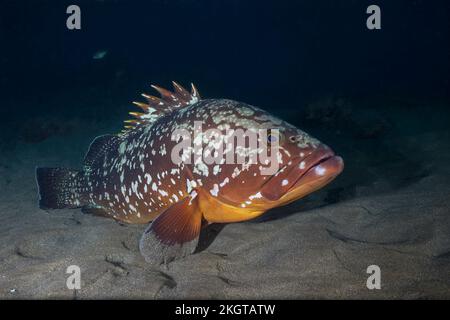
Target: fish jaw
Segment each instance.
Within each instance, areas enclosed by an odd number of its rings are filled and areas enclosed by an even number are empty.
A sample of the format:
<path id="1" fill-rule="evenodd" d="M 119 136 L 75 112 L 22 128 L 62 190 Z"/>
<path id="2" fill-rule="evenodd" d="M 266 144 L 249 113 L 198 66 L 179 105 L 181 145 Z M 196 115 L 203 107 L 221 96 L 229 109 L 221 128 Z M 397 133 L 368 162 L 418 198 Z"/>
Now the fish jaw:
<path id="1" fill-rule="evenodd" d="M 325 145 L 322 145 L 305 158 L 299 157 L 292 160 L 292 164 L 282 169 L 269 180 L 261 189 L 261 193 L 267 200 L 271 202 L 274 207 L 287 204 L 303 197 L 321 188 L 330 182 L 342 172 L 344 165 L 342 158 L 335 155 L 333 151 Z"/>
<path id="2" fill-rule="evenodd" d="M 285 205 L 308 195 L 320 189 L 328 184 L 338 176 L 343 171 L 344 165 L 343 159 L 339 156 L 332 156 L 309 169 L 303 176 L 299 178 L 295 184 L 285 195 L 280 198 L 280 205 Z"/>

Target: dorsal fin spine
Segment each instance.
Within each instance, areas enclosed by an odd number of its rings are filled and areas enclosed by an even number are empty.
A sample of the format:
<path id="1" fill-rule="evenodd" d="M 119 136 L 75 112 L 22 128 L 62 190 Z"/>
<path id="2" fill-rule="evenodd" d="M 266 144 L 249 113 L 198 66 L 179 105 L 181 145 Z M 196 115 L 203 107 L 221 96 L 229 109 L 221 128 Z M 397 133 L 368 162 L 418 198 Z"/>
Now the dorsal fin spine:
<path id="1" fill-rule="evenodd" d="M 190 93 L 180 85 L 177 82 L 173 81 L 172 82 L 172 83 L 176 93 L 184 97 L 184 98 L 189 99 L 190 97 Z"/>
<path id="2" fill-rule="evenodd" d="M 131 124 L 137 125 L 141 123 L 148 123 L 150 124 L 160 117 L 178 108 L 194 104 L 200 100 L 200 96 L 196 87 L 191 82 L 191 92 L 188 91 L 183 87 L 174 81 L 172 81 L 174 92 L 155 85 L 150 86 L 161 95 L 161 99 L 144 93 L 140 94 L 149 102 L 147 103 L 133 101 L 133 103 L 143 110 L 146 113 L 130 112 L 130 114 L 138 120 L 133 120 L 125 121 L 127 124 L 126 129 L 130 129 L 134 127 Z"/>
<path id="3" fill-rule="evenodd" d="M 199 100 L 200 100 L 200 96 L 198 91 L 194 84 L 192 82 L 191 85 L 191 96 L 197 98 Z"/>
<path id="4" fill-rule="evenodd" d="M 155 85 L 151 85 L 152 88 L 159 92 L 161 96 L 163 99 L 167 99 L 176 100 L 176 96 L 171 92 L 165 89 Z"/>
<path id="5" fill-rule="evenodd" d="M 147 111 L 149 107 L 147 104 L 140 102 L 133 101 L 132 103 L 136 105 L 145 111 Z"/>

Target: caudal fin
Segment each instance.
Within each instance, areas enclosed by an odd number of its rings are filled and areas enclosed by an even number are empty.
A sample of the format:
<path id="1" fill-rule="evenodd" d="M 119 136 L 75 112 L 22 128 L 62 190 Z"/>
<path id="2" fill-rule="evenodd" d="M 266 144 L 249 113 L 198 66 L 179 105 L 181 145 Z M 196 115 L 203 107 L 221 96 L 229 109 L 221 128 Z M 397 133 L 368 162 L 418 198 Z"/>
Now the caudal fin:
<path id="1" fill-rule="evenodd" d="M 78 208 L 83 205 L 80 192 L 82 180 L 82 172 L 63 168 L 36 168 L 36 176 L 39 192 L 40 199 L 39 200 L 39 208 L 44 209 Z"/>

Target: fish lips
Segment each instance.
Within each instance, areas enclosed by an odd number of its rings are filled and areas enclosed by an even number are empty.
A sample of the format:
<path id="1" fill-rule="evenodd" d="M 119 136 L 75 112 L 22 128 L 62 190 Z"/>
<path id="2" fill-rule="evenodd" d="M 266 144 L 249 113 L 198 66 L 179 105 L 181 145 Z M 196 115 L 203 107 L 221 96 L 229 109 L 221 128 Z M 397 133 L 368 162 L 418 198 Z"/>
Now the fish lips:
<path id="1" fill-rule="evenodd" d="M 328 183 L 341 173 L 344 167 L 344 163 L 342 158 L 335 155 L 333 151 L 326 146 L 321 146 L 311 154 L 305 158 L 301 157 L 295 158 L 291 160 L 292 164 L 282 168 L 265 183 L 261 190 L 261 195 L 269 201 L 278 201 L 283 197 L 288 196 L 294 200 L 302 197 L 320 188 Z"/>

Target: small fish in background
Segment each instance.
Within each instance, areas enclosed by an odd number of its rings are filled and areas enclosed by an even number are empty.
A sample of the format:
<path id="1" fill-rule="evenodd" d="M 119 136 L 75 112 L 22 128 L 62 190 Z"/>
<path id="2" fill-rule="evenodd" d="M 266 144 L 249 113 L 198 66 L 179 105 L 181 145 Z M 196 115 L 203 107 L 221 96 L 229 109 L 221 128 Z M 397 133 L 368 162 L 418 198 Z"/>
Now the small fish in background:
<path id="1" fill-rule="evenodd" d="M 173 81 L 174 92 L 155 86 L 151 86 L 161 94 L 161 98 L 143 94 L 147 102 L 133 102 L 145 112 L 130 112 L 136 119 L 126 121 L 127 125 L 121 134 L 98 136 L 91 144 L 81 171 L 63 168 L 37 168 L 36 173 L 40 197 L 39 206 L 44 209 L 81 208 L 83 212 L 104 216 L 128 223 L 150 223 L 141 238 L 139 248 L 147 262 L 161 264 L 191 254 L 196 248 L 202 227 L 210 223 L 227 223 L 244 221 L 258 217 L 271 208 L 285 205 L 303 197 L 328 184 L 343 170 L 343 161 L 328 147 L 306 133 L 258 108 L 244 103 L 225 99 L 201 99 L 197 89 L 191 84 L 191 93 Z M 266 135 L 267 143 L 275 145 L 273 152 L 276 156 L 277 168 L 272 174 L 263 174 L 259 163 L 207 163 L 200 161 L 173 163 L 172 152 L 179 142 L 172 138 L 175 131 L 182 129 L 195 137 L 195 121 L 201 122 L 205 129 L 216 129 L 225 141 L 229 138 L 224 132 L 243 130 L 278 130 L 280 135 Z M 259 150 L 249 147 L 240 151 L 252 153 Z M 223 156 L 231 152 L 235 155 L 238 150 L 225 149 Z M 192 156 L 192 149 L 185 148 L 181 150 Z M 208 141 L 208 147 L 217 141 Z"/>
<path id="2" fill-rule="evenodd" d="M 108 53 L 108 51 L 106 50 L 102 50 L 98 51 L 94 54 L 92 58 L 95 60 L 100 60 L 104 58 Z"/>

